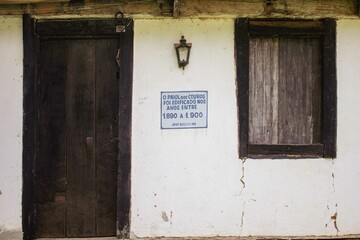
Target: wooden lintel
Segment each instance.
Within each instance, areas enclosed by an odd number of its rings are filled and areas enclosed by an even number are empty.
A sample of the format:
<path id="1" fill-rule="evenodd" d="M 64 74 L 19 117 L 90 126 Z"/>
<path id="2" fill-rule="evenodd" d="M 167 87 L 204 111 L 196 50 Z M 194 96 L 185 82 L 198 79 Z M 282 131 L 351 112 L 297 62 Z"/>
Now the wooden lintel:
<path id="1" fill-rule="evenodd" d="M 3 4 L 22 4 L 33 3 L 50 2 L 67 2 L 71 0 L 0 0 L 0 5 Z"/>
<path id="2" fill-rule="evenodd" d="M 110 0 L 105 0 L 97 2 L 90 0 L 85 0 L 83 4 L 72 4 L 71 1 L 67 2 L 53 2 L 43 3 L 21 4 L 10 4 L 0 5 L 0 15 L 14 15 L 25 14 L 48 17 L 54 17 L 64 15 L 74 15 L 78 16 L 85 15 L 114 15 L 118 11 L 122 11 L 126 15 L 148 15 L 161 16 L 162 14 L 161 10 L 158 3 L 154 1 L 122 1 L 122 2 Z"/>
<path id="3" fill-rule="evenodd" d="M 174 0 L 173 7 L 173 17 L 177 18 L 178 17 L 180 13 L 179 4 L 180 0 Z"/>
<path id="4" fill-rule="evenodd" d="M 235 0 L 231 1 L 215 0 L 182 0 L 180 6 L 180 17 L 189 17 L 193 16 L 206 17 L 226 16 L 233 17 L 245 17 L 288 18 L 331 18 L 354 17 L 357 15 L 357 0 L 324 0 L 320 1 L 314 0 L 303 1 L 293 0 L 278 0 L 273 2 L 271 8 L 269 8 L 264 0 Z"/>
<path id="5" fill-rule="evenodd" d="M 239 17 L 262 18 L 343 18 L 359 16 L 359 11 L 358 0 L 324 0 L 320 1 L 314 0 L 303 1 L 293 0 L 275 0 L 270 9 L 264 0 L 234 0 L 230 1 L 220 0 L 175 0 L 171 1 L 161 0 L 145 0 L 139 1 L 121 0 L 84 0 L 84 4 L 78 5 L 70 4 L 70 2 L 55 2 L 20 4 L 0 4 L 0 15 L 29 14 L 34 15 L 54 17 L 64 15 L 111 15 L 115 12 L 120 10 L 127 15 L 163 16 L 184 17 L 211 17 L 209 18 L 224 17 L 239 18 Z M 23 0 L 12 0 L 15 1 L 25 1 Z M 34 1 L 43 1 L 41 0 L 31 0 Z M 12 1 L 10 0 L 1 0 L 4 1 Z"/>

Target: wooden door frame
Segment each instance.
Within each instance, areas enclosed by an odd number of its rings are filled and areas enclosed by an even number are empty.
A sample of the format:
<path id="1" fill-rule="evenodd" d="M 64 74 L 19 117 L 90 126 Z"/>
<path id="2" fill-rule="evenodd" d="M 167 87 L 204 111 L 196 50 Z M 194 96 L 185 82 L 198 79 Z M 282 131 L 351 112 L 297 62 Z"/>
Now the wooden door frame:
<path id="1" fill-rule="evenodd" d="M 38 89 L 37 68 L 40 56 L 39 52 L 40 40 L 43 37 L 49 37 L 54 38 L 64 35 L 75 38 L 79 36 L 91 38 L 112 38 L 116 37 L 115 28 L 115 21 L 111 19 L 105 20 L 95 20 L 91 19 L 81 20 L 77 19 L 73 20 L 37 20 L 28 15 L 23 15 L 23 24 L 24 59 L 23 82 L 23 183 L 22 206 L 22 222 L 24 239 L 31 239 L 35 238 L 36 228 L 36 205 L 35 182 L 35 169 L 38 150 Z M 118 135 L 123 137 L 119 139 L 117 196 L 117 234 L 119 238 L 129 238 L 130 228 L 131 171 L 131 126 L 132 104 L 133 58 L 133 40 L 134 36 L 132 19 L 126 19 L 125 22 L 127 26 L 126 31 L 121 34 L 120 41 L 121 55 L 120 59 L 121 65 L 119 76 L 120 76 L 119 101 L 119 118 Z"/>

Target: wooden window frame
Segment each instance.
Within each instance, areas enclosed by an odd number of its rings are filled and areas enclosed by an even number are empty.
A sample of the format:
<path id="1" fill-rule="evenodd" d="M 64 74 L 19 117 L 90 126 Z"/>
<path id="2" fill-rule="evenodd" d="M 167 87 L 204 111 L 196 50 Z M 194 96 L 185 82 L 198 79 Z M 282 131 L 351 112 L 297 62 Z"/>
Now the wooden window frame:
<path id="1" fill-rule="evenodd" d="M 235 55 L 237 68 L 236 72 L 237 76 L 237 83 L 239 130 L 239 157 L 244 158 L 336 158 L 336 126 L 337 122 L 336 118 L 337 114 L 336 75 L 336 21 L 333 19 L 309 20 L 279 19 L 256 19 L 241 18 L 236 20 L 235 25 Z M 251 36 L 296 36 L 298 35 L 319 36 L 321 43 L 321 130 L 321 135 L 320 144 L 316 144 L 300 145 L 296 144 L 290 145 L 279 145 L 249 144 L 249 44 Z"/>

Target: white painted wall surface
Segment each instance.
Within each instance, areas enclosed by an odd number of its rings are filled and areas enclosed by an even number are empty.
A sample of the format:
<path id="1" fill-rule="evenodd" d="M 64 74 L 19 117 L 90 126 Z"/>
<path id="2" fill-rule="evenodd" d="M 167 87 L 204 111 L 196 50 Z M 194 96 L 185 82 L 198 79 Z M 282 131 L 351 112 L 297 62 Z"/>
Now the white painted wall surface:
<path id="1" fill-rule="evenodd" d="M 243 187 L 240 181 L 242 174 L 242 163 L 237 157 L 237 132 L 234 48 L 234 20 L 135 20 L 135 35 L 132 140 L 132 185 L 131 230 L 137 236 L 194 236 L 217 235 L 238 235 L 240 231 L 240 216 L 243 210 L 243 201 L 241 193 Z M 208 129 L 160 130 L 160 91 L 177 91 L 208 90 Z M 174 46 L 180 40 L 181 34 L 194 45 L 191 50 L 190 64 L 183 70 L 178 68 Z"/>
<path id="2" fill-rule="evenodd" d="M 238 159 L 237 150 L 237 116 L 234 47 L 234 19 L 190 20 L 179 19 L 157 20 L 140 19 L 135 21 L 134 79 L 133 94 L 132 157 L 132 190 L 131 229 L 133 237 L 180 236 L 295 236 L 313 235 L 320 236 L 360 234 L 360 152 L 358 145 L 360 138 L 360 128 L 358 122 L 360 114 L 360 20 L 338 20 L 337 54 L 338 76 L 338 159 L 275 160 L 254 160 L 248 159 L 244 162 Z M 209 94 L 209 125 L 208 129 L 160 130 L 160 91 L 207 90 Z M 173 44 L 179 41 L 181 34 L 194 45 L 191 51 L 190 63 L 184 71 L 178 68 Z"/>
<path id="3" fill-rule="evenodd" d="M 269 235 L 274 236 L 335 235 L 360 234 L 360 151 L 358 145 L 360 138 L 360 128 L 358 122 L 360 114 L 360 20 L 342 20 L 337 22 L 338 108 L 338 159 L 288 160 L 239 160 L 237 154 L 237 117 L 234 48 L 234 24 L 232 19 L 184 20 L 175 19 L 161 20 L 135 19 L 135 30 L 132 151 L 132 192 L 131 229 L 133 237 L 178 236 L 250 236 Z M 22 29 L 21 18 L 0 17 L 0 122 L 0 240 L 3 232 L 21 231 L 21 206 L 22 102 Z M 174 90 L 207 90 L 209 94 L 209 125 L 208 129 L 160 130 L 160 92 Z M 173 47 L 182 34 L 193 44 L 190 63 L 184 71 L 178 68 Z M 334 225 L 335 213 L 338 231 Z"/>
<path id="4" fill-rule="evenodd" d="M 9 231 L 21 231 L 21 206 L 22 184 L 22 98 L 23 94 L 22 89 L 23 57 L 22 24 L 22 17 L 0 17 L 0 116 L 0 238 L 2 232 Z"/>
<path id="5" fill-rule="evenodd" d="M 334 170 L 335 172 L 335 201 L 338 205 L 338 222 L 340 233 L 343 234 L 360 233 L 360 152 L 360 126 L 359 124 L 360 110 L 360 20 L 343 20 L 337 22 L 338 30 L 337 44 L 338 88 L 338 142 L 338 158 L 335 162 Z"/>

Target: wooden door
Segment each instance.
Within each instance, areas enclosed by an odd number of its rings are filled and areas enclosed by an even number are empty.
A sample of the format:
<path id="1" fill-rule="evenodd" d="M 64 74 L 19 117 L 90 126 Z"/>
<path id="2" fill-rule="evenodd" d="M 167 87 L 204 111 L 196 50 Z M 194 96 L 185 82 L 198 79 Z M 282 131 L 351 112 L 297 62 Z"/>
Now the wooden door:
<path id="1" fill-rule="evenodd" d="M 40 41 L 39 76 L 39 150 L 36 165 L 36 192 L 37 200 L 36 207 L 37 237 L 79 237 L 116 236 L 117 206 L 118 132 L 119 82 L 116 76 L 118 69 L 115 59 L 117 47 L 117 39 L 78 39 L 53 39 Z"/>
<path id="2" fill-rule="evenodd" d="M 132 70 L 133 54 L 133 23 L 131 19 L 122 19 L 127 28 L 120 36 L 115 32 L 115 20 L 37 20 L 24 14 L 24 82 L 23 171 L 22 215 L 24 239 L 32 239 L 42 237 L 96 237 L 117 235 L 121 238 L 129 237 L 131 143 Z M 120 47 L 120 68 L 118 68 L 115 58 Z"/>

